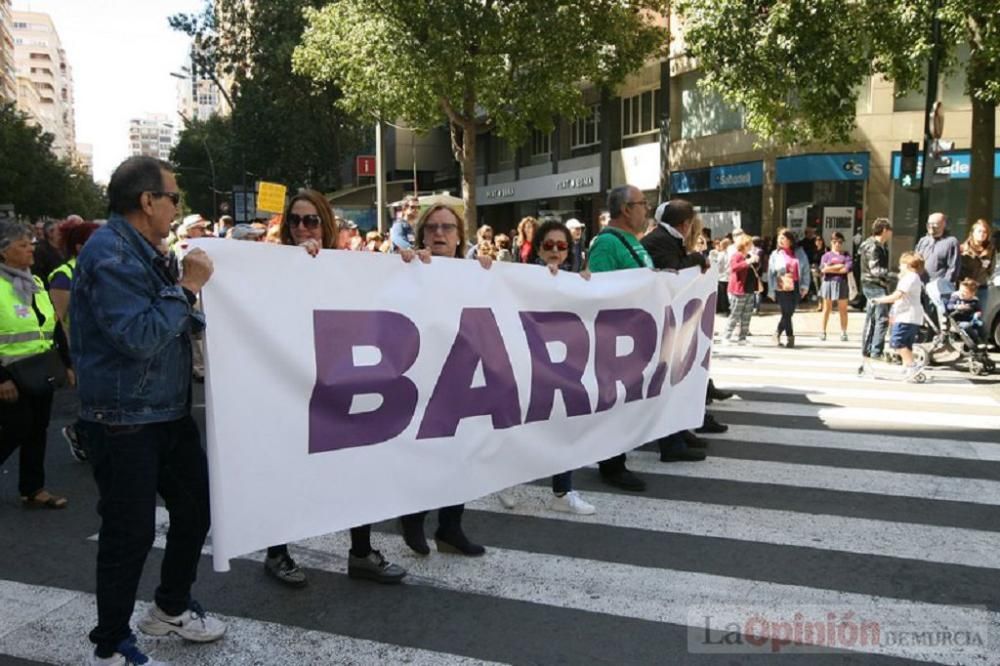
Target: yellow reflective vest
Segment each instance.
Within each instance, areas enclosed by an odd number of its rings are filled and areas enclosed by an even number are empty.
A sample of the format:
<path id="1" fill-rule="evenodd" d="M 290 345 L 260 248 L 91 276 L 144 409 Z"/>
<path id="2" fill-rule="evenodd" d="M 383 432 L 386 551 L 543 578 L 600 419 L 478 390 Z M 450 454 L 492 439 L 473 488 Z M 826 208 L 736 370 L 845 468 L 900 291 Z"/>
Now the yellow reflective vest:
<path id="1" fill-rule="evenodd" d="M 39 290 L 35 295 L 35 304 L 46 320 L 42 324 L 38 324 L 38 318 L 30 302 L 25 305 L 15 292 L 13 285 L 9 280 L 0 277 L 0 364 L 5 366 L 22 359 L 50 350 L 53 346 L 53 338 L 56 321 L 54 308 L 40 278 L 33 276 Z"/>

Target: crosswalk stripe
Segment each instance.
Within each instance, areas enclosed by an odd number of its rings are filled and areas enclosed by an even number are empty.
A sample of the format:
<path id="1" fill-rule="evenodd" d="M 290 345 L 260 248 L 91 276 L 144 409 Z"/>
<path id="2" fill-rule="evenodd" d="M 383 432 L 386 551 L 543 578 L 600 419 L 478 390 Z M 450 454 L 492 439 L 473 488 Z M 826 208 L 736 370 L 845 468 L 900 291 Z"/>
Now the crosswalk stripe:
<path id="1" fill-rule="evenodd" d="M 750 447 L 756 442 L 781 445 L 845 450 L 967 460 L 1000 461 L 1000 443 L 987 443 L 974 441 L 920 438 L 878 433 L 867 433 L 861 438 L 857 434 L 826 430 L 791 429 L 773 426 L 730 424 L 727 432 L 710 436 L 711 438 L 745 443 Z"/>
<path id="2" fill-rule="evenodd" d="M 818 418 L 823 421 L 840 423 L 853 422 L 882 423 L 911 427 L 930 426 L 980 430 L 1000 430 L 1000 416 L 975 415 L 934 412 L 908 411 L 855 407 L 833 407 L 747 400 L 748 401 L 728 401 L 721 404 L 713 405 L 713 409 L 721 411 L 751 413 L 776 417 L 807 417 Z"/>
<path id="3" fill-rule="evenodd" d="M 961 392 L 948 393 L 937 391 L 929 394 L 925 391 L 920 391 L 918 385 L 906 384 L 899 385 L 918 389 L 908 391 L 895 387 L 891 390 L 879 390 L 874 388 L 852 387 L 848 388 L 804 383 L 798 384 L 787 383 L 777 386 L 755 380 L 757 381 L 727 381 L 724 385 L 725 389 L 733 391 L 749 391 L 779 395 L 788 395 L 805 396 L 814 401 L 819 398 L 849 398 L 868 401 L 904 402 L 911 406 L 916 402 L 925 401 L 958 406 L 980 406 L 1000 409 L 1000 402 L 988 395 L 973 395 L 966 389 Z"/>
<path id="4" fill-rule="evenodd" d="M 434 554 L 412 565 L 408 584 L 430 585 L 463 592 L 603 614 L 692 627 L 699 619 L 697 609 L 742 606 L 745 613 L 766 609 L 785 609 L 790 616 L 798 607 L 820 607 L 833 610 L 850 610 L 861 617 L 878 618 L 884 626 L 921 627 L 928 631 L 975 627 L 984 632 L 1000 624 L 1000 615 L 981 609 L 910 601 L 876 596 L 668 569 L 664 569 L 492 547 L 484 558 L 476 560 Z M 329 553 L 344 553 L 350 545 L 346 534 L 340 533 L 306 540 L 292 547 L 300 566 L 339 573 L 346 571 L 344 560 Z M 864 652 L 961 665 L 988 655 L 989 647 L 981 646 L 946 654 L 936 653 L 921 645 L 888 645 L 867 647 Z M 389 539 L 381 548 L 389 560 L 407 563 L 413 559 L 397 539 Z"/>
<path id="5" fill-rule="evenodd" d="M 257 620 L 214 614 L 229 625 L 225 637 L 215 643 L 194 645 L 173 637 L 156 638 L 139 635 L 139 646 L 157 658 L 179 664 L 198 664 L 202 666 L 222 666 L 232 664 L 401 664 L 470 666 L 496 663 L 428 650 L 395 645 Z M 41 659 L 58 664 L 79 664 L 88 662 L 92 648 L 86 639 L 85 633 L 96 617 L 95 595 L 51 587 L 0 581 L 0 653 L 35 660 Z M 148 603 L 138 602 L 135 617 L 141 617 L 149 607 Z M 66 633 L 66 627 L 76 628 L 76 633 Z"/>
<path id="6" fill-rule="evenodd" d="M 739 405 L 749 402 L 763 402 L 804 407 L 876 408 L 889 414 L 895 414 L 906 419 L 911 413 L 934 414 L 949 418 L 973 416 L 994 417 L 1000 412 L 1000 404 L 973 405 L 963 404 L 952 404 L 945 406 L 937 399 L 940 394 L 918 393 L 902 396 L 895 400 L 878 397 L 867 397 L 846 392 L 840 396 L 818 392 L 808 393 L 792 393 L 780 391 L 759 391 L 751 389 L 736 390 L 727 385 L 726 388 L 734 391 L 736 398 L 724 403 L 736 412 Z"/>
<path id="7" fill-rule="evenodd" d="M 658 452 L 636 451 L 629 454 L 629 466 L 638 472 L 667 476 L 680 476 L 710 480 L 726 480 L 862 493 L 874 492 L 883 495 L 963 502 L 1000 506 L 1000 482 L 977 479 L 948 478 L 928 475 L 854 469 L 848 474 L 833 474 L 830 467 L 732 458 L 712 458 L 708 463 L 692 464 L 662 464 Z"/>
<path id="8" fill-rule="evenodd" d="M 765 365 L 733 365 L 717 364 L 714 360 L 711 367 L 711 374 L 720 385 L 726 384 L 722 377 L 732 377 L 746 380 L 749 371 L 755 380 L 762 381 L 766 378 L 775 383 L 780 384 L 788 380 L 803 380 L 819 382 L 842 382 L 849 385 L 876 387 L 888 387 L 893 386 L 910 387 L 894 377 L 902 372 L 898 366 L 885 366 L 883 373 L 886 379 L 877 379 L 870 377 L 861 377 L 857 375 L 858 364 L 851 369 L 846 367 L 843 372 L 815 372 L 769 368 Z M 932 383 L 923 385 L 914 385 L 914 390 L 931 390 L 935 391 L 962 390 L 969 391 L 974 385 L 967 376 L 957 371 L 932 368 L 927 371 L 931 375 Z M 807 367 L 806 363 L 799 367 Z"/>

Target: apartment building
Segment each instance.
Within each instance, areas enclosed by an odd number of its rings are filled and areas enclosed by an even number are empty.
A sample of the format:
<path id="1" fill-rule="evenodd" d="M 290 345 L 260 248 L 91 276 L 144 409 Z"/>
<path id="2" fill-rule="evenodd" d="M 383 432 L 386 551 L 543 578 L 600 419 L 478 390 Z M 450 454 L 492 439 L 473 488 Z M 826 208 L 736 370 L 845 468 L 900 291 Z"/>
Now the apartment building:
<path id="1" fill-rule="evenodd" d="M 11 20 L 17 78 L 30 82 L 30 86 L 17 83 L 19 108 L 33 118 L 43 130 L 53 136 L 52 150 L 57 156 L 72 160 L 75 150 L 75 118 L 72 70 L 51 17 L 47 14 L 35 12 L 13 11 Z M 29 88 L 34 88 L 36 95 Z"/>
<path id="2" fill-rule="evenodd" d="M 11 0 L 0 0 L 0 104 L 10 102 L 17 102 L 17 90 L 15 56 L 15 44 L 12 29 L 12 19 Z"/>
<path id="3" fill-rule="evenodd" d="M 168 115 L 164 114 L 146 114 L 142 117 L 130 119 L 129 124 L 129 156 L 149 156 L 164 160 L 169 160 L 171 150 L 177 141 L 177 128 Z"/>

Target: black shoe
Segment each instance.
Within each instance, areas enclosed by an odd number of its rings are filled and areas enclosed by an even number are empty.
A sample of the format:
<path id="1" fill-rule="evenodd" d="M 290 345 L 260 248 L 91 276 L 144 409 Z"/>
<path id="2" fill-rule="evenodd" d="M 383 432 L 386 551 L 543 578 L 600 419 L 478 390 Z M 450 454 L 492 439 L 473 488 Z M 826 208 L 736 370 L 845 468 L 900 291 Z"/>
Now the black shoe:
<path id="1" fill-rule="evenodd" d="M 359 579 L 365 579 L 385 584 L 392 584 L 399 583 L 406 575 L 407 571 L 398 565 L 388 562 L 378 550 L 372 550 L 366 557 L 359 557 L 349 552 L 348 565 L 348 577 Z"/>
<path id="2" fill-rule="evenodd" d="M 787 338 L 786 348 L 793 348 L 794 346 L 795 337 L 792 335 L 788 335 Z"/>
<path id="3" fill-rule="evenodd" d="M 696 449 L 688 449 L 688 450 L 673 452 L 661 452 L 660 457 L 661 462 L 689 462 L 702 461 L 706 459 L 706 454 L 704 450 Z"/>
<path id="4" fill-rule="evenodd" d="M 414 552 L 420 555 L 430 555 L 430 550 L 423 528 L 422 520 L 419 525 L 415 525 L 411 526 L 407 521 L 401 519 L 402 533 L 404 541 Z"/>
<path id="5" fill-rule="evenodd" d="M 695 429 L 695 432 L 701 434 L 718 434 L 728 431 L 728 426 L 720 423 L 710 414 L 706 413 L 701 427 Z"/>
<path id="6" fill-rule="evenodd" d="M 486 551 L 483 546 L 470 542 L 460 527 L 456 529 L 450 530 L 446 533 L 439 529 L 435 534 L 435 541 L 439 552 L 444 553 L 459 554 L 472 557 L 482 556 Z"/>
<path id="7" fill-rule="evenodd" d="M 628 491 L 641 492 L 646 490 L 646 482 L 641 478 L 629 470 L 623 468 L 619 470 L 611 472 L 601 472 L 601 477 L 603 481 L 609 485 Z"/>
<path id="8" fill-rule="evenodd" d="M 266 573 L 278 581 L 290 587 L 299 588 L 303 587 L 308 583 L 305 574 L 298 566 L 292 558 L 286 552 L 274 557 L 265 557 L 264 566 Z"/>
<path id="9" fill-rule="evenodd" d="M 732 398 L 735 394 L 732 392 L 719 389 L 711 382 L 708 389 L 707 395 L 710 400 L 726 400 Z"/>
<path id="10" fill-rule="evenodd" d="M 708 441 L 697 436 L 690 431 L 682 431 L 680 434 L 688 448 L 705 449 L 708 445 Z"/>

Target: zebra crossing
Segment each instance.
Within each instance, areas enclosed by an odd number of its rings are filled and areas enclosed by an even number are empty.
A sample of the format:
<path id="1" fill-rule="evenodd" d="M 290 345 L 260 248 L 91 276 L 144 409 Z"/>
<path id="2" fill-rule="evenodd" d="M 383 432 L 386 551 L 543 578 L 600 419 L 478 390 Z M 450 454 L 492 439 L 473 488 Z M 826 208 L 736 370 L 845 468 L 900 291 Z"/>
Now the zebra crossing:
<path id="1" fill-rule="evenodd" d="M 196 592 L 203 603 L 230 623 L 229 635 L 216 645 L 190 646 L 171 639 L 139 639 L 159 657 L 181 664 L 261 664 L 700 663 L 893 664 L 899 663 L 1000 664 L 1000 402 L 963 372 L 939 369 L 929 385 L 902 384 L 857 377 L 858 355 L 849 345 L 802 340 L 794 351 L 762 345 L 719 347 L 712 361 L 713 378 L 738 396 L 710 408 L 731 430 L 711 439 L 707 462 L 663 464 L 648 444 L 629 454 L 629 466 L 648 480 L 647 493 L 631 494 L 605 487 L 591 468 L 576 472 L 573 484 L 598 511 L 589 517 L 548 510 L 547 478 L 517 488 L 518 506 L 508 510 L 493 495 L 468 503 L 465 523 L 470 536 L 488 546 L 486 557 L 469 559 L 437 554 L 422 559 L 405 548 L 392 521 L 376 526 L 373 545 L 411 572 L 401 587 L 382 587 L 346 578 L 348 538 L 343 532 L 292 543 L 291 552 L 311 578 L 305 591 L 284 590 L 263 576 L 260 552 L 235 561 L 229 574 L 211 574 L 206 561 Z M 84 636 L 95 616 L 91 577 L 56 582 L 0 580 L 0 653 L 44 663 L 82 663 L 89 649 Z M 92 559 L 96 550 L 91 532 L 66 555 Z M 160 511 L 156 548 L 163 548 L 167 513 Z M 151 599 L 152 574 L 140 596 Z"/>

